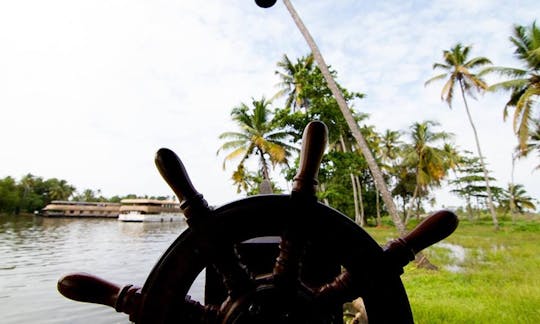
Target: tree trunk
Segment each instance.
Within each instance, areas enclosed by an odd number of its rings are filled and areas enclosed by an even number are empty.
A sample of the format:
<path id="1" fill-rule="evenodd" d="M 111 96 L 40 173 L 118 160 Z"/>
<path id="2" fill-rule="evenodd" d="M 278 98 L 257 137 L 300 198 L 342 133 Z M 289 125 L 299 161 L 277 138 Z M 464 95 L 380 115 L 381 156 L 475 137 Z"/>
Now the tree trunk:
<path id="1" fill-rule="evenodd" d="M 361 200 L 361 197 L 359 196 L 355 180 L 355 177 L 353 173 L 350 173 L 351 184 L 353 191 L 354 213 L 355 213 L 354 218 L 356 223 L 363 227 L 365 225 L 363 222 L 363 218 L 360 217 L 359 202 L 359 197 Z M 341 148 L 344 153 L 348 152 L 347 145 L 346 147 L 345 142 L 342 134 L 340 134 L 340 142 Z"/>
<path id="2" fill-rule="evenodd" d="M 376 190 L 376 212 L 377 218 L 376 216 L 377 222 L 377 226 L 380 226 L 381 224 L 381 218 L 380 205 L 379 192 L 380 191 Z"/>
<path id="3" fill-rule="evenodd" d="M 470 201 L 470 197 L 468 197 L 466 201 L 466 208 L 468 216 L 469 221 L 474 221 L 474 215 L 472 206 Z"/>
<path id="4" fill-rule="evenodd" d="M 486 190 L 488 197 L 488 203 L 494 226 L 496 231 L 499 229 L 498 221 L 494 206 L 493 201 L 492 195 L 489 183 L 489 178 L 487 170 L 484 161 L 480 146 L 479 139 L 477 133 L 476 128 L 472 119 L 466 98 L 463 83 L 461 79 L 459 79 L 459 82 L 461 90 L 462 97 L 464 101 L 465 108 L 467 115 L 469 121 L 474 134 L 478 154 L 479 158 L 483 171 L 485 179 L 486 185 Z"/>
<path id="5" fill-rule="evenodd" d="M 353 189 L 354 208 L 355 214 L 355 222 L 361 226 L 363 227 L 366 224 L 363 224 L 363 220 L 360 216 L 357 187 L 356 184 L 355 177 L 351 172 L 350 176 L 351 180 L 351 184 Z"/>
<path id="6" fill-rule="evenodd" d="M 512 154 L 512 163 L 511 176 L 511 180 L 509 188 L 510 193 L 509 197 L 510 199 L 509 205 L 512 219 L 512 223 L 515 223 L 516 213 L 515 195 L 513 194 L 515 193 L 514 186 L 515 186 L 514 181 L 515 161 L 518 155 Z"/>
<path id="7" fill-rule="evenodd" d="M 360 179 L 357 175 L 356 180 L 357 190 L 359 198 L 360 212 L 360 216 L 363 221 L 363 224 L 366 224 L 365 212 L 364 207 L 362 195 L 362 188 Z"/>
<path id="8" fill-rule="evenodd" d="M 260 159 L 261 157 L 262 170 L 263 178 L 260 184 L 259 185 L 259 193 L 262 194 L 271 194 L 274 192 L 273 191 L 270 179 L 268 167 L 266 160 L 264 157 L 264 153 L 259 148 Z"/>
<path id="9" fill-rule="evenodd" d="M 406 229 L 398 214 L 396 206 L 383 178 L 382 174 L 365 140 L 360 131 L 360 129 L 353 116 L 344 98 L 335 81 L 331 75 L 327 65 L 319 49 L 311 35 L 295 10 L 289 0 L 283 0 L 283 1 L 296 25 L 305 39 L 313 54 L 318 66 L 335 98 L 342 113 L 363 155 L 374 178 L 375 185 L 381 193 L 383 200 L 394 223 L 400 235 L 406 235 Z"/>
<path id="10" fill-rule="evenodd" d="M 409 203 L 409 207 L 408 207 L 404 223 L 407 224 L 411 216 L 413 207 L 414 207 L 414 203 L 417 198 L 418 193 L 419 189 L 419 185 L 417 184 L 414 191 L 413 196 L 410 201 Z"/>

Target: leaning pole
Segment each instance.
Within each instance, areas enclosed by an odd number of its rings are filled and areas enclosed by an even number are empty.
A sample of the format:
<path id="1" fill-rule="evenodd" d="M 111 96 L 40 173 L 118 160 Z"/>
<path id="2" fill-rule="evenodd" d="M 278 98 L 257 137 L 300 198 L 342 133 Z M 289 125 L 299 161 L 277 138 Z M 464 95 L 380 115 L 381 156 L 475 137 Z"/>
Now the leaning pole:
<path id="1" fill-rule="evenodd" d="M 342 94 L 331 74 L 325 61 L 317 45 L 306 27 L 289 0 L 282 0 L 301 33 L 305 39 L 312 52 L 317 63 L 326 81 L 329 88 L 333 94 L 344 117 L 364 157 L 373 176 L 375 185 L 381 194 L 388 211 L 396 227 L 401 235 L 406 233 L 405 225 L 399 216 L 396 206 L 383 178 L 382 173 L 369 148 Z"/>

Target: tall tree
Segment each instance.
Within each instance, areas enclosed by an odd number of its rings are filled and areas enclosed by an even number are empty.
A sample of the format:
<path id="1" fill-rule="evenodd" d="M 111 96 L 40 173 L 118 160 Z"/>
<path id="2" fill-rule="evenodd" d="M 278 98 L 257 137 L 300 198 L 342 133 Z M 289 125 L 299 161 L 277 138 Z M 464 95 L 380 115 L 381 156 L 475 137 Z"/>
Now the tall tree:
<path id="1" fill-rule="evenodd" d="M 536 210 L 535 200 L 528 195 L 523 185 L 519 184 L 509 184 L 508 189 L 503 191 L 503 199 L 502 204 L 505 209 L 510 211 L 512 215 L 512 219 L 515 220 L 515 213 L 523 213 L 527 210 Z"/>
<path id="2" fill-rule="evenodd" d="M 324 59 L 317 45 L 301 19 L 289 0 L 282 0 L 287 8 L 292 18 L 302 34 L 311 50 L 318 65 L 329 87 L 336 99 L 340 109 L 353 135 L 356 140 L 361 151 L 364 156 L 373 176 L 375 184 L 381 194 L 388 211 L 392 219 L 400 234 L 406 234 L 405 226 L 400 218 L 396 207 L 390 192 L 387 187 L 382 173 L 373 156 L 361 132 L 359 127 L 350 110 L 344 97 L 332 76 Z"/>
<path id="3" fill-rule="evenodd" d="M 515 48 L 514 54 L 523 64 L 525 68 L 498 67 L 494 67 L 490 70 L 512 78 L 512 79 L 491 85 L 487 90 L 494 91 L 502 90 L 511 92 L 509 101 L 506 104 L 504 110 L 504 118 L 507 118 L 509 108 L 514 108 L 513 125 L 514 131 L 517 135 L 520 149 L 523 153 L 527 148 L 527 142 L 532 121 L 534 108 L 538 106 L 536 100 L 540 95 L 540 28 L 536 26 L 536 21 L 529 26 L 514 25 L 513 34 L 510 39 Z"/>
<path id="4" fill-rule="evenodd" d="M 480 143 L 475 125 L 472 118 L 466 96 L 466 94 L 474 98 L 476 92 L 480 92 L 487 89 L 487 85 L 478 74 L 473 73 L 474 69 L 485 66 L 492 63 L 487 57 L 476 57 L 469 59 L 469 55 L 471 50 L 471 46 L 464 46 L 459 43 L 449 50 L 443 50 L 443 63 L 435 63 L 432 69 L 440 69 L 444 71 L 443 73 L 435 76 L 425 82 L 425 86 L 437 80 L 447 79 L 441 93 L 441 99 L 447 102 L 448 106 L 452 109 L 455 88 L 458 87 L 461 93 L 469 123 L 473 131 L 478 155 L 483 168 L 487 191 L 489 208 L 495 229 L 499 228 L 498 221 L 489 182 L 489 177 L 482 153 Z"/>
<path id="5" fill-rule="evenodd" d="M 9 214 L 15 213 L 18 211 L 20 204 L 20 196 L 18 195 L 17 184 L 16 180 L 9 176 L 0 180 L 0 213 L 11 213 Z"/>
<path id="6" fill-rule="evenodd" d="M 47 195 L 49 199 L 49 203 L 52 200 L 67 200 L 73 195 L 75 191 L 75 187 L 68 184 L 66 180 L 60 180 L 56 178 L 46 179 L 45 184 L 48 189 Z"/>
<path id="7" fill-rule="evenodd" d="M 309 55 L 297 59 L 296 63 L 292 63 L 286 54 L 283 56 L 282 60 L 277 63 L 277 67 L 281 69 L 274 72 L 282 79 L 278 85 L 280 91 L 274 96 L 277 97 L 286 96 L 286 108 L 290 108 L 294 111 L 297 109 L 306 109 L 309 104 L 309 98 L 307 98 L 304 90 L 310 74 L 312 73 L 315 67 L 313 55 Z"/>
<path id="8" fill-rule="evenodd" d="M 313 55 L 308 55 L 309 62 L 309 68 L 297 68 L 296 76 L 292 78 L 292 73 L 283 73 L 282 80 L 294 80 L 295 87 L 301 90 L 301 96 L 304 108 L 293 111 L 289 106 L 276 110 L 276 119 L 283 128 L 290 129 L 295 135 L 295 141 L 299 141 L 307 123 L 312 120 L 319 120 L 325 123 L 329 129 L 329 152 L 343 152 L 343 156 L 338 154 L 328 158 L 328 164 L 323 161 L 319 175 L 320 187 L 320 197 L 327 203 L 347 213 L 353 211 L 357 222 L 363 225 L 363 192 L 359 174 L 364 174 L 364 169 L 355 169 L 358 165 L 346 165 L 343 161 L 353 162 L 358 155 L 357 146 L 339 108 L 336 100 L 329 88 L 319 68 L 312 63 Z M 362 93 L 352 92 L 338 85 L 347 103 L 357 98 L 363 98 Z M 338 164 L 349 171 L 350 187 L 340 182 L 347 181 L 338 177 L 342 174 L 334 169 Z M 368 116 L 352 112 L 356 121 L 360 122 Z M 291 179 L 294 174 L 294 170 L 287 170 L 287 178 Z M 299 66 L 304 66 L 305 56 L 297 60 Z M 329 70 L 333 77 L 337 77 L 337 72 Z M 322 175 L 333 173 L 331 179 Z M 344 157 L 350 154 L 354 155 L 350 159 Z M 337 193 L 343 189 L 344 193 Z M 286 62 L 291 62 L 287 57 Z M 293 89 L 291 86 L 285 89 Z M 354 204 L 354 209 L 350 208 Z"/>
<path id="9" fill-rule="evenodd" d="M 252 108 L 243 103 L 232 109 L 231 116 L 241 131 L 237 132 L 228 132 L 222 133 L 219 138 L 227 141 L 217 150 L 218 155 L 221 151 L 231 151 L 224 157 L 223 167 L 226 168 L 226 162 L 239 158 L 241 158 L 234 176 L 237 177 L 241 174 L 245 174 L 244 167 L 245 161 L 253 155 L 257 155 L 259 160 L 260 170 L 262 174 L 263 180 L 270 182 L 269 165 L 286 164 L 291 151 L 296 149 L 287 143 L 287 139 L 291 133 L 275 126 L 277 126 L 273 119 L 269 108 L 270 102 L 263 97 L 261 100 L 252 100 Z M 239 183 L 243 180 L 235 179 L 235 182 Z"/>
<path id="10" fill-rule="evenodd" d="M 476 209 L 478 209 L 479 204 L 487 205 L 486 201 L 487 199 L 487 192 L 486 188 L 483 168 L 477 156 L 472 156 L 472 152 L 465 151 L 456 170 L 456 178 L 450 181 L 449 184 L 456 187 L 450 191 L 466 201 L 466 210 L 470 220 L 474 218 L 473 206 L 472 204 L 473 198 L 476 203 Z M 490 176 L 490 181 L 497 180 Z"/>
<path id="11" fill-rule="evenodd" d="M 415 199 L 417 204 L 417 214 L 420 199 L 423 195 L 427 195 L 429 186 L 438 186 L 445 175 L 447 170 L 446 153 L 439 145 L 453 136 L 445 131 L 435 132 L 434 127 L 439 126 L 439 123 L 432 121 L 425 121 L 423 122 L 415 122 L 410 128 L 409 132 L 410 142 L 404 145 L 403 150 L 403 163 L 414 168 L 416 176 L 416 184 L 406 220 L 410 217 Z"/>
<path id="12" fill-rule="evenodd" d="M 533 120 L 532 123 L 532 127 L 529 131 L 529 137 L 525 151 L 520 150 L 518 146 L 517 150 L 517 154 L 515 154 L 515 157 L 520 158 L 527 157 L 531 153 L 535 151 L 540 158 L 540 120 Z M 533 169 L 536 170 L 540 169 L 540 164 Z M 514 156 L 513 159 L 514 162 Z"/>

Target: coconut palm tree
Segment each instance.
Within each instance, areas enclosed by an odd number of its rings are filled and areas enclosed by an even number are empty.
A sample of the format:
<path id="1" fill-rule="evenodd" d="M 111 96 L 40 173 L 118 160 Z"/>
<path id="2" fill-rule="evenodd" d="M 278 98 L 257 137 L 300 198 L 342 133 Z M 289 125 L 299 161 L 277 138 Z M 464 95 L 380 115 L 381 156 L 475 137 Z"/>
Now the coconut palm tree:
<path id="1" fill-rule="evenodd" d="M 514 220 L 516 212 L 519 213 L 523 213 L 527 210 L 536 210 L 535 200 L 528 195 L 523 185 L 519 184 L 509 184 L 508 189 L 503 191 L 503 199 L 502 204 L 505 209 L 510 211 Z"/>
<path id="2" fill-rule="evenodd" d="M 473 73 L 473 69 L 482 67 L 492 63 L 487 57 L 476 57 L 469 59 L 469 55 L 472 47 L 463 45 L 459 43 L 449 50 L 444 50 L 443 55 L 444 63 L 434 63 L 433 69 L 440 69 L 444 71 L 443 73 L 435 76 L 425 82 L 426 86 L 435 81 L 447 79 L 441 93 L 441 99 L 447 102 L 448 106 L 452 109 L 455 88 L 458 87 L 461 93 L 469 123 L 473 131 L 478 155 L 483 168 L 488 198 L 488 203 L 494 225 L 497 230 L 499 227 L 490 186 L 488 173 L 484 161 L 476 128 L 471 115 L 468 103 L 466 98 L 466 94 L 474 98 L 476 92 L 480 92 L 487 89 L 487 85 L 478 74 Z"/>
<path id="3" fill-rule="evenodd" d="M 399 215 L 391 194 L 386 185 L 383 175 L 368 146 L 353 115 L 350 110 L 344 97 L 333 77 L 316 43 L 296 11 L 289 0 L 283 0 L 283 2 L 301 33 L 305 39 L 313 54 L 314 58 L 338 104 L 341 111 L 366 161 L 373 176 L 375 185 L 380 192 L 387 209 L 392 219 L 400 234 L 404 235 L 406 231 L 405 227 Z"/>
<path id="4" fill-rule="evenodd" d="M 301 108 L 307 109 L 309 102 L 305 95 L 304 90 L 308 75 L 313 72 L 315 67 L 313 55 L 312 54 L 299 58 L 294 65 L 286 55 L 283 56 L 282 60 L 277 63 L 277 66 L 282 69 L 274 72 L 280 77 L 281 81 L 277 86 L 281 89 L 274 97 L 278 97 L 287 96 L 286 104 L 286 108 L 292 108 L 293 112 L 296 108 L 303 109 Z"/>
<path id="5" fill-rule="evenodd" d="M 446 174 L 447 168 L 446 153 L 443 148 L 440 148 L 436 145 L 451 138 L 452 134 L 443 131 L 439 132 L 435 132 L 433 128 L 441 124 L 430 120 L 422 122 L 415 122 L 410 128 L 408 133 L 410 142 L 403 147 L 403 163 L 414 168 L 416 176 L 416 184 L 407 215 L 406 219 L 410 218 L 414 201 L 419 205 L 420 197 L 428 192 L 429 186 L 438 186 Z"/>
<path id="6" fill-rule="evenodd" d="M 45 182 L 48 188 L 48 197 L 52 200 L 66 200 L 74 194 L 76 189 L 75 187 L 68 184 L 66 180 L 61 180 L 54 178 L 46 180 Z"/>
<path id="7" fill-rule="evenodd" d="M 524 63 L 525 68 L 494 67 L 489 70 L 514 78 L 509 80 L 491 85 L 488 89 L 490 91 L 497 91 L 502 90 L 511 92 L 510 99 L 506 104 L 504 110 L 504 118 L 507 118 L 509 108 L 514 108 L 513 125 L 514 131 L 517 135 L 520 149 L 523 153 L 527 148 L 527 143 L 530 127 L 533 117 L 534 106 L 538 107 L 536 100 L 540 95 L 540 28 L 536 26 L 536 21 L 529 27 L 519 25 L 515 25 L 510 40 L 515 47 L 514 53 L 517 58 Z"/>
<path id="8" fill-rule="evenodd" d="M 271 118 L 271 114 L 269 108 L 270 102 L 263 97 L 261 100 L 252 100 L 252 108 L 243 103 L 233 109 L 231 115 L 233 119 L 242 131 L 236 132 L 228 132 L 222 133 L 219 138 L 227 141 L 218 149 L 217 154 L 223 151 L 230 151 L 224 158 L 223 166 L 224 170 L 227 162 L 239 158 L 241 158 L 235 173 L 235 183 L 241 184 L 243 180 L 237 179 L 240 174 L 244 174 L 244 164 L 247 159 L 254 155 L 258 155 L 263 180 L 270 181 L 269 170 L 269 164 L 287 164 L 290 152 L 296 149 L 287 143 L 287 138 L 291 135 L 287 131 L 277 128 L 274 122 Z"/>
<path id="9" fill-rule="evenodd" d="M 381 135 L 380 144 L 381 160 L 386 164 L 390 166 L 394 164 L 399 157 L 400 146 L 402 143 L 400 137 L 402 132 L 388 129 Z"/>
<path id="10" fill-rule="evenodd" d="M 520 148 L 516 148 L 516 152 L 515 157 L 520 158 L 527 157 L 532 152 L 536 152 L 540 157 L 540 120 L 533 120 L 532 123 L 533 127 L 529 130 L 529 134 L 526 148 L 523 152 Z M 536 170 L 540 169 L 540 164 L 533 169 Z M 514 155 L 513 158 L 514 161 Z"/>

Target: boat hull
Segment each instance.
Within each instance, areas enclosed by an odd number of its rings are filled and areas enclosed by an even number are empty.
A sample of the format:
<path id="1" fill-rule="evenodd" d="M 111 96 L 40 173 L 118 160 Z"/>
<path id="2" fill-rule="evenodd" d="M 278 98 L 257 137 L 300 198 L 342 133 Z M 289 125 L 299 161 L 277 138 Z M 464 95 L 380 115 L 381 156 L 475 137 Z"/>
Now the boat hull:
<path id="1" fill-rule="evenodd" d="M 119 221 L 128 222 L 180 222 L 185 221 L 184 214 L 163 213 L 165 214 L 152 214 L 130 213 L 126 214 L 121 214 L 117 217 Z"/>

